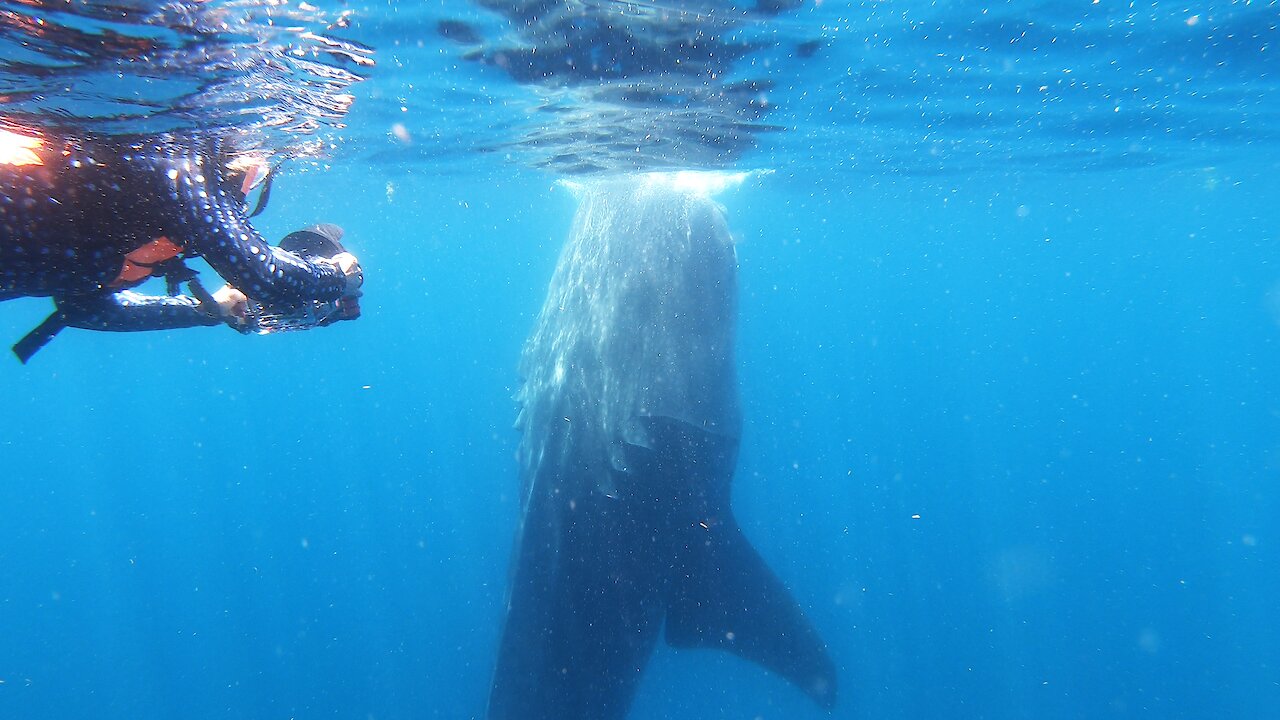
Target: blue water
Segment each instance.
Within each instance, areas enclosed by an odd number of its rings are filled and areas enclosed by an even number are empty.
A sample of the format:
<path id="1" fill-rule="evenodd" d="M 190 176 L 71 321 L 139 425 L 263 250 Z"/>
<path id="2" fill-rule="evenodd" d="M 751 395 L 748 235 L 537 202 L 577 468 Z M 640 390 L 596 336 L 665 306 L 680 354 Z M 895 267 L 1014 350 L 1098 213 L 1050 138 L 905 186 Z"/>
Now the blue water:
<path id="1" fill-rule="evenodd" d="M 1160 123 L 1089 131 L 1109 163 L 1010 133 L 996 158 L 967 152 L 965 140 L 938 156 L 913 142 L 861 165 L 883 127 L 840 156 L 800 140 L 826 127 L 816 119 L 729 164 L 777 170 L 719 196 L 739 244 L 742 288 L 739 357 L 745 428 L 733 502 L 747 534 L 810 615 L 840 668 L 839 718 L 1272 718 L 1280 704 L 1280 625 L 1272 617 L 1280 584 L 1280 271 L 1274 262 L 1280 222 L 1276 107 L 1261 101 L 1276 79 L 1271 54 L 1226 80 L 1191 62 L 1182 82 L 1249 100 L 1248 130 L 1229 143 L 1170 142 Z M 362 319 L 313 332 L 249 338 L 214 329 L 130 335 L 67 331 L 25 368 L 13 361 L 0 374 L 0 718 L 482 718 L 488 692 L 517 517 L 515 367 L 576 205 L 554 172 L 495 153 L 468 155 L 463 149 L 413 163 L 389 161 L 365 145 L 281 175 L 259 227 L 271 238 L 322 219 L 342 224 L 367 273 Z M 646 673 L 631 718 L 824 718 L 784 681 L 728 655 L 660 649 Z M 380 70 L 360 86 L 346 135 L 397 146 L 382 112 L 400 87 L 444 70 L 391 63 L 396 46 L 384 29 L 354 38 L 379 48 Z M 439 120 L 439 144 L 476 135 L 446 92 L 404 97 L 412 133 Z M 17 339 L 48 313 L 47 299 L 0 305 L 0 338 Z M 1168 108 L 1194 106 L 1197 93 L 1171 89 Z M 457 65 L 463 93 L 480 66 Z M 497 142 L 510 127 L 481 129 Z"/>

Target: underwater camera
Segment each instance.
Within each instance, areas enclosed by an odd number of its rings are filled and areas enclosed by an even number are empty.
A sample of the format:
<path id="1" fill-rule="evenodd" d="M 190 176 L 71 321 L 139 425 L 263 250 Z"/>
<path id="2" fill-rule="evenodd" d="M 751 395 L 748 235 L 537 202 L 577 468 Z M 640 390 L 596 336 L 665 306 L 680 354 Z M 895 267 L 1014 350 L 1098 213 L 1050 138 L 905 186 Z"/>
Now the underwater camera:
<path id="1" fill-rule="evenodd" d="M 247 325 L 241 330 L 247 334 L 270 334 L 280 332 L 305 330 L 330 324 L 341 319 L 352 319 L 358 315 L 358 305 L 353 298 L 346 298 L 342 300 L 325 302 L 313 301 L 300 306 L 284 308 L 268 307 L 250 300 L 246 315 Z M 352 314 L 351 304 L 355 306 Z"/>
<path id="2" fill-rule="evenodd" d="M 361 314 L 357 297 L 343 297 L 333 301 L 314 301 L 283 307 L 269 306 L 250 300 L 246 314 L 247 324 L 240 330 L 247 334 L 264 334 L 304 330 L 327 325 L 340 320 L 357 318 Z M 279 247 L 301 257 L 312 259 L 317 258 L 328 259 L 346 251 L 340 241 L 342 230 L 334 225 L 322 224 L 291 233 L 279 243 Z"/>

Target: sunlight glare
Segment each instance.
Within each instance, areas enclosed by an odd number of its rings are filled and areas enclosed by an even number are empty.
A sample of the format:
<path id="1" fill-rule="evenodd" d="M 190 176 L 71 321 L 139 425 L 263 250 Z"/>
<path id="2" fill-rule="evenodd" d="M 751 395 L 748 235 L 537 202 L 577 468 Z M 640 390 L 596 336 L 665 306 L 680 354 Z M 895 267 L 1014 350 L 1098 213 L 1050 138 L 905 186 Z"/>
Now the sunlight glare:
<path id="1" fill-rule="evenodd" d="M 24 166 L 29 165 L 43 165 L 43 161 L 36 151 L 43 146 L 43 141 L 38 138 L 30 137 L 4 130 L 0 130 L 0 165 Z"/>

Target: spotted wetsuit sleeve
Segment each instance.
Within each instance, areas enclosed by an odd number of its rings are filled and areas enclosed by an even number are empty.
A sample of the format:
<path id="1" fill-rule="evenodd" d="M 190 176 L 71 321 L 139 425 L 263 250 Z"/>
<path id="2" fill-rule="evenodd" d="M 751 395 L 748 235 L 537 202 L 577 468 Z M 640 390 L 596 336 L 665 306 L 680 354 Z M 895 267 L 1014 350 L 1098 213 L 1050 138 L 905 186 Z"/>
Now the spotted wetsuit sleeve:
<path id="1" fill-rule="evenodd" d="M 340 269 L 333 265 L 309 261 L 269 244 L 250 224 L 239 198 L 235 197 L 222 175 L 221 168 L 198 155 L 192 159 L 175 160 L 166 171 L 171 197 L 181 209 L 176 235 L 185 239 L 188 251 L 200 254 L 227 282 L 253 299 L 266 305 L 296 305 L 312 300 L 327 301 L 339 298 L 344 292 L 346 280 Z"/>
<path id="2" fill-rule="evenodd" d="M 130 332 L 220 325 L 222 321 L 203 312 L 196 298 L 185 296 L 150 296 L 127 290 L 105 295 L 80 296 L 59 300 L 57 304 L 59 317 L 67 327 L 104 331 Z"/>

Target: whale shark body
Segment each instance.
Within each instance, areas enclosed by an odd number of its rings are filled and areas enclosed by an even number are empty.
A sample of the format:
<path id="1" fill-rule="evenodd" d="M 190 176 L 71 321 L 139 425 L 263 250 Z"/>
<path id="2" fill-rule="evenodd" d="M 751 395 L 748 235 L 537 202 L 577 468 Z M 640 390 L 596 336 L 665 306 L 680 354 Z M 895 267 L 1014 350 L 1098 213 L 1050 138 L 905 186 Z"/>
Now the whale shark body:
<path id="1" fill-rule="evenodd" d="M 611 720 L 624 718 L 659 637 L 674 648 L 721 648 L 780 674 L 829 710 L 836 700 L 835 668 L 819 637 L 789 593 L 748 542 L 730 512 L 730 491 L 741 427 L 734 354 L 737 295 L 737 254 L 720 208 L 706 193 L 682 188 L 660 175 L 608 180 L 587 187 L 521 363 L 520 418 L 521 515 L 504 624 L 488 710 L 489 720 Z"/>

